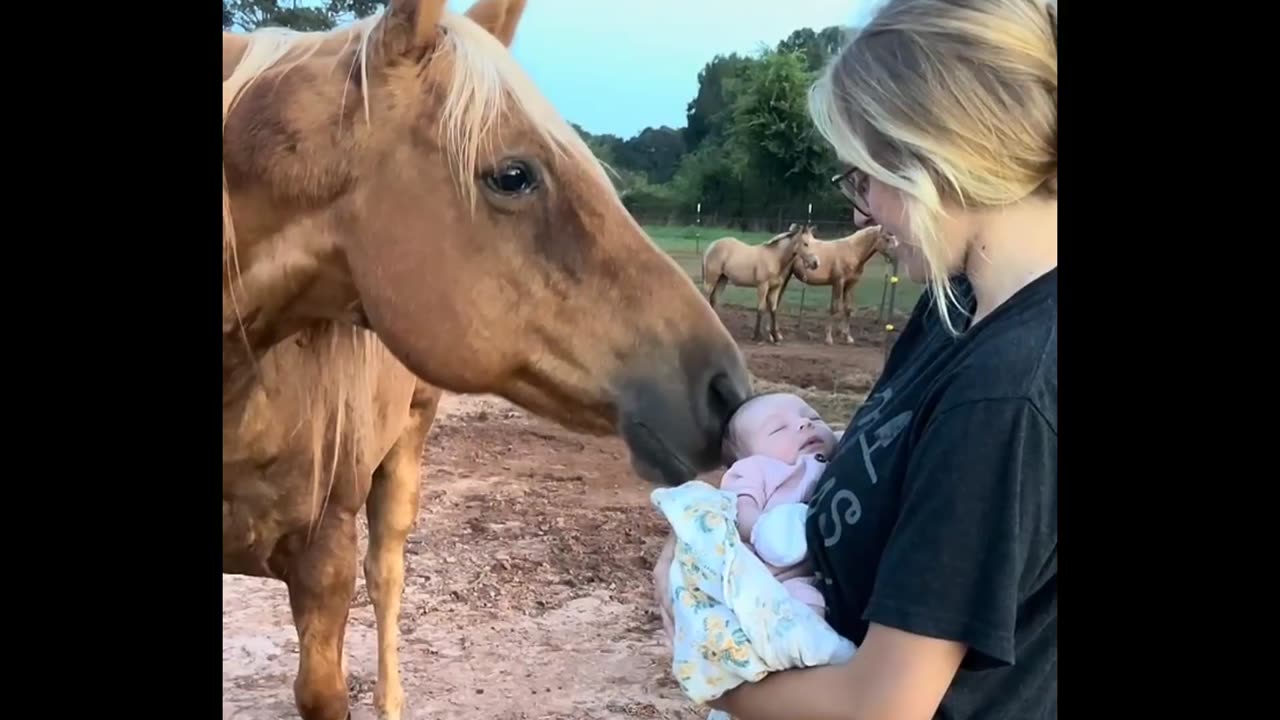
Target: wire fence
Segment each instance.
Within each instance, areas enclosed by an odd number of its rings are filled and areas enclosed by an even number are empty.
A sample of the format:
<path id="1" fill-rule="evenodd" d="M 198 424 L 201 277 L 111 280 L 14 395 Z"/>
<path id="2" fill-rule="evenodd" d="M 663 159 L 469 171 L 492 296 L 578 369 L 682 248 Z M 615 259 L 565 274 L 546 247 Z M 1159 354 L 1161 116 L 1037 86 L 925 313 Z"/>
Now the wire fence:
<path id="1" fill-rule="evenodd" d="M 642 225 L 716 228 L 744 232 L 782 232 L 793 223 L 806 223 L 816 226 L 815 234 L 821 237 L 844 237 L 869 223 L 869 219 L 849 207 L 835 210 L 830 207 L 821 207 L 812 203 L 776 205 L 751 208 L 750 214 L 715 208 L 698 203 L 691 206 L 676 206 L 628 203 L 628 210 Z"/>

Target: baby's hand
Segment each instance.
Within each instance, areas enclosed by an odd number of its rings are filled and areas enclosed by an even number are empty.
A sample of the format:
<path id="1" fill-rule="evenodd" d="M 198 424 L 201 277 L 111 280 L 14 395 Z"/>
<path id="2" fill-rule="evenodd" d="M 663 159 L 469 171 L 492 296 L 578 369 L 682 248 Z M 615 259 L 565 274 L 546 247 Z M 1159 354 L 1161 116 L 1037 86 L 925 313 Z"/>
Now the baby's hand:
<path id="1" fill-rule="evenodd" d="M 804 559 L 807 549 L 805 523 L 808 507 L 806 503 L 788 503 L 772 509 L 760 515 L 751 533 L 750 541 L 760 558 L 773 566 L 783 568 L 794 565 Z"/>

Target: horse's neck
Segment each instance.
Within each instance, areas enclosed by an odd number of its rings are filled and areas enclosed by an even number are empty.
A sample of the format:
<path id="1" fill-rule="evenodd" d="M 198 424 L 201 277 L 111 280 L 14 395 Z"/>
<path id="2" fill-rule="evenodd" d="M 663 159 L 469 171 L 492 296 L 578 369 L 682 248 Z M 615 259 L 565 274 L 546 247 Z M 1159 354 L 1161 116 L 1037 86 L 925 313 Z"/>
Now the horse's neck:
<path id="1" fill-rule="evenodd" d="M 358 298 L 333 234 L 316 220 L 291 223 L 265 237 L 240 237 L 234 249 L 226 252 L 223 304 L 223 358 L 224 384 L 245 367 L 253 365 L 276 344 L 305 329 L 325 321 L 362 322 Z"/>
<path id="2" fill-rule="evenodd" d="M 852 236 L 849 241 L 853 248 L 853 255 L 855 262 L 855 268 L 860 271 L 864 268 L 866 264 L 875 253 L 875 248 L 878 237 L 873 234 L 869 234 L 862 237 Z"/>
<path id="3" fill-rule="evenodd" d="M 776 251 L 779 259 L 783 266 L 790 264 L 795 259 L 799 245 L 798 241 L 794 236 L 780 241 L 776 246 Z"/>

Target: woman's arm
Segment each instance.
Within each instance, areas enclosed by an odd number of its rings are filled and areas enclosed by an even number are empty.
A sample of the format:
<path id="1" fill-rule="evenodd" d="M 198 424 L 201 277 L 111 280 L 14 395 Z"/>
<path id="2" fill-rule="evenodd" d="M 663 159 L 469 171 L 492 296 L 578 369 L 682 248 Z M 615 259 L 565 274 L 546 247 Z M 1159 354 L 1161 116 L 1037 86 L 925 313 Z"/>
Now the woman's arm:
<path id="1" fill-rule="evenodd" d="M 921 636 L 872 623 L 861 647 L 849 663 L 773 673 L 758 682 L 742 684 L 709 705 L 732 715 L 737 720 L 791 720 L 798 717 L 807 720 L 877 720 L 881 718 L 903 720 L 932 718 L 965 653 L 963 644 Z M 654 590 L 668 643 L 675 632 L 667 574 L 674 558 L 675 537 L 671 535 L 664 544 L 654 570 Z"/>
<path id="2" fill-rule="evenodd" d="M 909 633 L 872 623 L 863 643 L 852 660 L 845 664 L 784 671 L 771 674 L 759 682 L 740 685 L 710 705 L 742 720 L 930 720 L 934 715 L 965 654 L 966 648 L 962 644 Z"/>

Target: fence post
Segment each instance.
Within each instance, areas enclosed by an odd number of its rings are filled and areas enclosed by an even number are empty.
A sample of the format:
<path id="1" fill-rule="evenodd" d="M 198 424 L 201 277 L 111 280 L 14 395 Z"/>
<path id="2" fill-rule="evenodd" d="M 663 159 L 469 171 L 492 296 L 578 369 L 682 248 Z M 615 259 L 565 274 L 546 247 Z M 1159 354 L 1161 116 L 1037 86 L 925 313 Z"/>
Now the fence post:
<path id="1" fill-rule="evenodd" d="M 885 363 L 887 363 L 887 357 L 892 341 L 892 336 L 896 328 L 893 322 L 893 313 L 895 306 L 896 289 L 899 282 L 898 269 L 898 261 L 895 256 L 891 266 L 892 274 L 889 278 L 888 291 L 888 315 L 886 324 L 884 325 L 885 333 L 883 347 L 883 354 Z"/>
<path id="2" fill-rule="evenodd" d="M 898 265 L 898 260 L 895 258 L 892 263 L 892 274 L 890 278 L 889 294 L 888 319 L 891 323 L 894 310 L 896 305 L 895 301 L 896 289 L 899 282 Z"/>
<path id="3" fill-rule="evenodd" d="M 800 309 L 798 316 L 798 325 L 797 332 L 803 332 L 803 317 L 806 306 L 806 293 L 807 283 L 802 282 L 801 287 Z M 810 201 L 807 208 L 806 225 L 812 224 L 812 204 Z M 793 265 L 795 261 L 793 258 Z"/>
<path id="4" fill-rule="evenodd" d="M 886 271 L 882 288 L 882 295 L 877 320 L 877 324 L 884 324 L 886 320 L 886 307 L 890 284 L 890 279 L 893 275 L 893 266 L 886 266 Z"/>
<path id="5" fill-rule="evenodd" d="M 695 231 L 695 251 L 699 259 L 699 263 L 701 279 L 705 286 L 705 266 L 701 260 L 700 240 L 701 230 L 701 204 L 699 201 L 696 206 L 696 224 L 697 228 Z"/>

